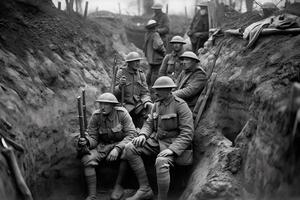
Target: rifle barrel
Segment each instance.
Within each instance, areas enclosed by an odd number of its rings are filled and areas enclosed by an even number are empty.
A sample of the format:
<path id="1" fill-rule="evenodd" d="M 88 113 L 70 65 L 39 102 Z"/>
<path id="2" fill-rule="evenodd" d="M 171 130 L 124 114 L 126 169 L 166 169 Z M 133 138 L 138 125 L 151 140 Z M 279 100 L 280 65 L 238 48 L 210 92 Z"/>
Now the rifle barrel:
<path id="1" fill-rule="evenodd" d="M 78 115 L 80 130 L 80 136 L 83 137 L 84 137 L 83 122 L 82 110 L 81 101 L 81 97 L 79 97 L 81 96 L 77 97 L 77 103 L 78 111 Z"/>
<path id="2" fill-rule="evenodd" d="M 88 130 L 87 129 L 87 122 L 86 109 L 86 105 L 85 94 L 85 90 L 82 90 L 82 103 L 83 117 L 84 126 L 82 127 L 84 127 L 84 131 Z"/>

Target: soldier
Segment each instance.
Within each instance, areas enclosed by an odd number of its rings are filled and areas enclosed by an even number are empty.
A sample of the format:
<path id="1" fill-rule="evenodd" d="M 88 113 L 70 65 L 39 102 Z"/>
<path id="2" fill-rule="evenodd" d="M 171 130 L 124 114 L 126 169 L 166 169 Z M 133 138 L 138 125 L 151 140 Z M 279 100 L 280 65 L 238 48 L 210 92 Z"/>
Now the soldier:
<path id="1" fill-rule="evenodd" d="M 157 100 L 155 103 L 153 108 L 138 137 L 134 138 L 131 142 L 126 145 L 124 152 L 124 159 L 127 159 L 130 165 L 138 179 L 139 184 L 139 188 L 133 197 L 127 198 L 127 200 L 136 200 L 149 199 L 153 197 L 153 192 L 149 184 L 144 165 L 141 155 L 156 155 L 156 160 L 155 164 L 156 170 L 158 189 L 158 200 L 166 200 L 170 183 L 170 166 L 173 166 L 181 156 L 185 150 L 191 147 L 194 131 L 193 119 L 192 114 L 184 100 L 172 95 L 171 90 L 176 86 L 171 78 L 163 75 L 156 80 L 153 87 L 157 96 Z M 193 158 L 190 155 L 189 158 Z"/>
<path id="2" fill-rule="evenodd" d="M 99 163 L 105 160 L 111 162 L 118 160 L 120 157 L 126 144 L 134 138 L 136 134 L 136 129 L 129 114 L 125 108 L 117 106 L 118 102 L 115 96 L 110 93 L 104 93 L 97 98 L 96 102 L 99 103 L 99 109 L 94 112 L 88 124 L 88 133 L 85 138 L 79 138 L 78 145 L 80 147 L 87 145 L 90 150 L 90 154 L 84 155 L 81 159 L 81 161 L 84 166 L 84 172 L 88 189 L 88 196 L 85 200 L 96 200 L 96 184 L 97 180 L 95 167 L 96 168 Z M 123 189 L 120 184 L 126 169 L 126 161 L 121 161 L 119 172 L 111 199 L 120 199 L 123 193 Z"/>
<path id="3" fill-rule="evenodd" d="M 130 114 L 137 128 L 141 128 L 145 119 L 150 111 L 152 107 L 151 99 L 146 81 L 145 73 L 140 69 L 140 64 L 141 56 L 136 52 L 130 52 L 126 57 L 126 61 L 127 65 L 120 68 L 117 73 L 116 78 L 116 84 L 114 92 L 116 96 L 117 96 L 119 100 L 123 101 L 124 105 L 123 105 L 127 110 Z M 122 95 L 122 89 L 123 91 L 123 98 Z"/>
<path id="4" fill-rule="evenodd" d="M 200 4 L 202 5 L 197 5 L 197 8 L 200 8 L 195 15 L 192 21 L 188 32 L 187 33 L 187 34 L 190 38 L 192 46 L 192 51 L 195 53 L 197 53 L 198 49 L 202 47 L 203 47 L 204 42 L 208 39 L 209 33 L 208 34 L 209 29 L 208 12 L 207 7 L 208 6 Z"/>
<path id="5" fill-rule="evenodd" d="M 144 52 L 150 67 L 149 71 L 147 75 L 147 83 L 149 87 L 151 87 L 156 79 L 157 79 L 160 66 L 165 55 L 166 50 L 161 39 L 161 38 L 156 30 L 157 24 L 158 23 L 154 20 L 149 20 L 146 26 L 147 31 L 145 35 L 145 39 Z"/>
<path id="6" fill-rule="evenodd" d="M 162 4 L 158 3 L 154 3 L 152 7 L 150 8 L 152 8 L 154 12 L 154 16 L 151 18 L 154 20 L 158 23 L 157 31 L 162 39 L 164 44 L 165 48 L 167 48 L 168 39 L 167 35 L 168 37 L 170 22 L 168 21 L 170 21 L 168 17 L 165 13 L 162 12 L 162 8 L 163 8 Z"/>
<path id="7" fill-rule="evenodd" d="M 161 66 L 159 72 L 159 76 L 168 76 L 172 78 L 175 81 L 182 70 L 181 59 L 180 61 L 179 57 L 183 52 L 183 45 L 185 44 L 184 39 L 180 36 L 175 36 L 171 39 L 170 44 L 172 44 L 173 50 L 170 54 L 167 54 L 164 58 Z"/>
<path id="8" fill-rule="evenodd" d="M 176 83 L 177 83 L 177 87 L 173 93 L 173 95 L 174 95 L 181 98 L 186 101 L 192 111 L 197 101 L 197 98 L 205 86 L 207 79 L 205 71 L 199 66 L 199 61 L 200 61 L 196 55 L 196 54 L 190 51 L 186 51 L 179 57 L 184 60 L 183 61 L 183 70 L 179 76 Z"/>

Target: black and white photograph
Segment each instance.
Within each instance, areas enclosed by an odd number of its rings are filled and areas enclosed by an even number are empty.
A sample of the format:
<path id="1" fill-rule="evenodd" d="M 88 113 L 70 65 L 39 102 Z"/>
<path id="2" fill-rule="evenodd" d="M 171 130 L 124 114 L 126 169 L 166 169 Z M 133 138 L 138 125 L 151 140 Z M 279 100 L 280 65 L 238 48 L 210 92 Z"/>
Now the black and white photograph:
<path id="1" fill-rule="evenodd" d="M 300 200 L 300 0 L 0 0 L 0 200 Z"/>

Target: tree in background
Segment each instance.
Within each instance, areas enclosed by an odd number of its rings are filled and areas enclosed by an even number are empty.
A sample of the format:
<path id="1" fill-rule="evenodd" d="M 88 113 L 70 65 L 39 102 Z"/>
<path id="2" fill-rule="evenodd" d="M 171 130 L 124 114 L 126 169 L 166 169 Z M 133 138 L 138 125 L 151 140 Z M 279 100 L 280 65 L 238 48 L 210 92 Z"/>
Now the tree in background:
<path id="1" fill-rule="evenodd" d="M 253 8 L 253 0 L 246 0 L 246 6 L 247 12 L 252 12 Z"/>
<path id="2" fill-rule="evenodd" d="M 154 2 L 153 0 L 142 0 L 143 9 L 144 11 L 143 10 L 143 15 L 149 16 L 153 15 L 153 12 L 151 8 Z"/>

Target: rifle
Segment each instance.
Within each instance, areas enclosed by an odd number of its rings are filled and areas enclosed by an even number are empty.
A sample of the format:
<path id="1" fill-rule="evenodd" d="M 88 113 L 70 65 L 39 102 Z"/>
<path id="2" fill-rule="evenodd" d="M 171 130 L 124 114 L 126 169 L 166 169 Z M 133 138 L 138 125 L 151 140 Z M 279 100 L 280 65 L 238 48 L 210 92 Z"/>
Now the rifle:
<path id="1" fill-rule="evenodd" d="M 2 137 L 11 145 L 17 150 L 23 153 L 24 151 L 24 147 L 21 145 L 17 143 L 11 139 L 7 137 L 4 131 L 0 129 L 0 136 Z"/>
<path id="2" fill-rule="evenodd" d="M 197 103 L 193 111 L 195 113 L 199 106 L 199 110 L 198 111 L 195 119 L 194 122 L 195 130 L 198 126 L 198 124 L 199 122 L 205 107 L 207 101 L 209 97 L 213 87 L 215 79 L 216 79 L 217 74 L 215 73 L 213 73 L 207 85 L 207 87 L 206 92 L 204 96 L 201 94 L 198 99 L 197 102 Z"/>
<path id="3" fill-rule="evenodd" d="M 121 106 L 124 107 L 124 97 L 125 87 L 123 84 L 121 87 Z M 125 77 L 126 78 L 124 75 L 122 78 Z"/>
<path id="4" fill-rule="evenodd" d="M 78 116 L 80 129 L 80 138 L 86 138 L 85 133 L 84 125 L 84 121 L 83 117 L 82 112 L 81 97 L 79 97 L 81 96 L 77 97 Z M 81 157 L 86 154 L 90 154 L 89 150 L 87 146 L 88 145 L 83 145 L 85 146 L 81 146 L 78 151 L 78 157 Z"/>
<path id="5" fill-rule="evenodd" d="M 114 61 L 112 75 L 112 82 L 111 89 L 111 93 L 114 93 L 116 79 L 117 67 L 117 54 L 115 54 L 114 57 Z"/>
<path id="6" fill-rule="evenodd" d="M 87 129 L 87 123 L 86 108 L 85 94 L 85 90 L 82 90 L 82 103 L 83 117 L 84 127 L 84 131 L 88 130 Z"/>
<path id="7" fill-rule="evenodd" d="M 4 148 L 2 151 L 6 157 L 14 175 L 17 185 L 23 196 L 25 200 L 33 200 L 32 194 L 31 193 L 22 175 L 19 167 L 17 161 L 16 157 L 12 148 L 8 146 L 4 138 L 2 136 L 1 138 L 1 142 Z"/>
<path id="8" fill-rule="evenodd" d="M 210 78 L 211 74 L 212 74 L 216 64 L 216 62 L 218 58 L 220 52 L 224 44 L 224 42 L 222 42 L 217 50 L 214 54 L 215 58 L 214 60 L 211 68 L 207 74 L 208 80 Z"/>

